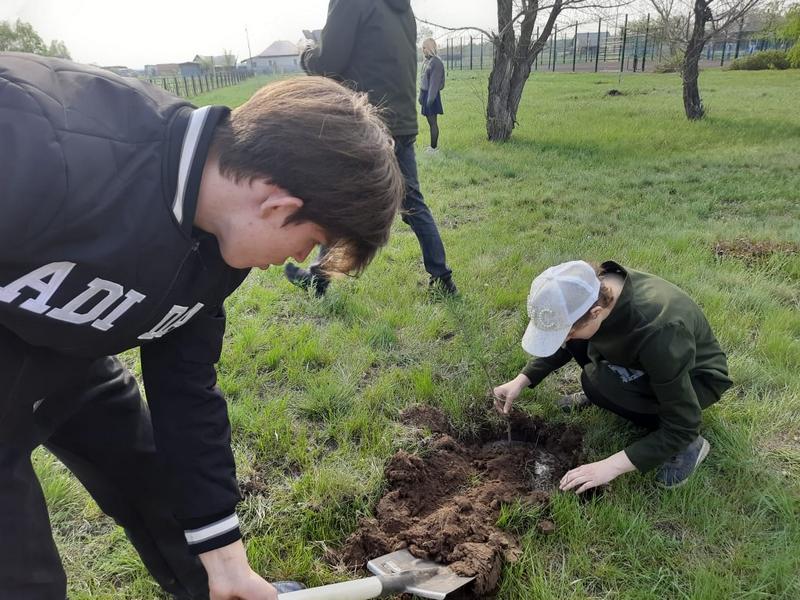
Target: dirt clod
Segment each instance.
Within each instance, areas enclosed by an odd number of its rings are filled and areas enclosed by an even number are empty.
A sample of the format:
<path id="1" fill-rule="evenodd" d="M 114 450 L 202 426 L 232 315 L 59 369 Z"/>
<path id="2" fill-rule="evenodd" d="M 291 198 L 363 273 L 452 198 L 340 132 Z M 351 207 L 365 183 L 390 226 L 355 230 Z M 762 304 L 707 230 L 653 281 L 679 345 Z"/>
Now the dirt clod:
<path id="1" fill-rule="evenodd" d="M 537 525 L 537 530 L 541 533 L 547 535 L 554 533 L 556 528 L 553 522 L 545 519 L 540 521 Z"/>
<path id="2" fill-rule="evenodd" d="M 732 258 L 744 261 L 747 265 L 752 265 L 767 259 L 771 256 L 777 254 L 787 256 L 792 256 L 800 254 L 800 244 L 792 242 L 780 242 L 765 240 L 752 240 L 744 238 L 738 238 L 731 240 L 716 242 L 713 249 L 716 258 Z"/>
<path id="3" fill-rule="evenodd" d="M 363 519 L 358 528 L 347 540 L 334 561 L 351 569 L 363 567 L 369 559 L 406 547 L 415 556 L 448 565 L 457 574 L 476 578 L 469 588 L 458 596 L 464 598 L 482 598 L 496 588 L 504 562 L 515 562 L 521 554 L 519 542 L 513 534 L 496 526 L 502 505 L 520 502 L 530 505 L 546 506 L 556 480 L 576 464 L 580 450 L 581 433 L 574 429 L 551 425 L 515 415 L 512 419 L 512 443 L 507 442 L 505 429 L 485 432 L 480 439 L 461 441 L 445 433 L 434 434 L 422 456 L 400 451 L 392 457 L 385 468 L 387 491 L 375 508 L 374 517 Z M 420 414 L 431 418 L 436 428 L 441 429 L 442 413 L 429 407 L 417 407 L 403 416 L 417 425 L 434 429 L 433 424 L 421 422 Z M 539 531 L 548 522 L 547 530 L 554 531 L 556 526 L 550 521 L 541 521 Z"/>

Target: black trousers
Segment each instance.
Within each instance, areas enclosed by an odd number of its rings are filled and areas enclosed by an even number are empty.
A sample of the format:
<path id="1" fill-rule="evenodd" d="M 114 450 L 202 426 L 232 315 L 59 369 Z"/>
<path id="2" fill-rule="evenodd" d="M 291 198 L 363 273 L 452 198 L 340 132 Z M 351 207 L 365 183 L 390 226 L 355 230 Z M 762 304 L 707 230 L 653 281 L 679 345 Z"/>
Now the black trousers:
<path id="1" fill-rule="evenodd" d="M 617 396 L 620 390 L 606 389 L 587 374 L 587 366 L 592 365 L 588 355 L 588 340 L 570 340 L 565 346 L 582 369 L 581 378 L 581 384 L 584 392 L 592 404 L 616 414 L 639 426 L 652 430 L 657 429 L 660 424 L 658 415 L 654 413 L 655 406 L 653 402 L 649 401 L 646 389 L 636 389 L 637 385 L 623 391 L 622 396 L 629 400 L 625 404 L 614 402 L 611 398 Z"/>
<path id="2" fill-rule="evenodd" d="M 395 136 L 395 154 L 405 181 L 405 194 L 402 204 L 401 219 L 411 227 L 417 238 L 421 249 L 425 268 L 432 278 L 448 279 L 453 273 L 447 263 L 445 249 L 437 225 L 421 191 L 418 175 L 414 145 L 417 135 Z M 322 261 L 327 251 L 327 247 L 321 246 L 318 256 L 310 267 L 311 272 L 319 278 L 322 272 L 317 267 Z"/>
<path id="3" fill-rule="evenodd" d="M 565 346 L 582 369 L 581 382 L 585 394 L 593 404 L 616 414 L 639 426 L 652 430 L 660 428 L 660 420 L 658 414 L 658 401 L 645 373 L 637 376 L 629 372 L 625 378 L 613 370 L 614 366 L 604 362 L 598 367 L 588 358 L 588 340 L 571 340 Z M 722 392 L 701 378 L 692 377 L 692 384 L 700 406 L 705 408 L 718 401 Z"/>
<path id="4" fill-rule="evenodd" d="M 65 600 L 67 580 L 52 536 L 45 499 L 31 463 L 31 451 L 42 444 L 64 463 L 83 484 L 102 510 L 122 526 L 150 573 L 165 591 L 181 598 L 208 599 L 207 577 L 200 561 L 189 553 L 182 528 L 173 516 L 166 495 L 165 476 L 154 444 L 149 413 L 132 375 L 113 356 L 91 361 L 67 359 L 26 347 L 10 333 L 0 330 L 0 515 L 0 598 L 12 600 Z"/>

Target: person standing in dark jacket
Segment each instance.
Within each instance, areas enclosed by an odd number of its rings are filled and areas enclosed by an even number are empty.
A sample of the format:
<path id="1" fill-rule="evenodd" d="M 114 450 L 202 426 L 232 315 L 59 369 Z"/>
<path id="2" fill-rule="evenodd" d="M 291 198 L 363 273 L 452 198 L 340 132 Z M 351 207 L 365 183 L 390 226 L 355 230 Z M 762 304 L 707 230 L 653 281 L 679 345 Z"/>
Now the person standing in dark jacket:
<path id="1" fill-rule="evenodd" d="M 401 213 L 403 221 L 410 225 L 419 241 L 426 271 L 430 274 L 429 288 L 450 295 L 457 293 L 438 228 L 420 190 L 414 148 L 418 127 L 415 104 L 417 68 L 416 39 L 416 22 L 409 0 L 330 0 L 327 19 L 321 34 L 320 44 L 306 49 L 301 56 L 301 64 L 307 73 L 330 77 L 368 95 L 371 103 L 380 108 L 395 141 L 395 153 L 406 181 L 406 192 Z M 301 287 L 313 289 L 316 295 L 324 296 L 330 281 L 315 263 L 307 270 L 290 263 L 286 265 L 285 272 L 288 279 Z M 326 254 L 323 247 L 320 259 Z"/>
<path id="2" fill-rule="evenodd" d="M 444 64 L 438 56 L 436 42 L 431 38 L 426 38 L 422 44 L 422 48 L 424 59 L 420 80 L 420 92 L 419 99 L 422 115 L 426 117 L 430 130 L 430 145 L 425 151 L 436 152 L 438 147 L 439 132 L 438 121 L 438 115 L 443 114 L 443 109 L 441 97 L 441 92 L 445 84 L 445 71 Z"/>
<path id="3" fill-rule="evenodd" d="M 627 269 L 612 261 L 603 263 L 598 272 L 584 261 L 571 261 L 546 270 L 533 281 L 528 299 L 529 324 L 522 341 L 524 350 L 535 357 L 516 378 L 494 389 L 495 407 L 506 415 L 522 389 L 538 385 L 547 375 L 574 359 L 582 367 L 582 393 L 565 396 L 558 403 L 567 411 L 593 404 L 617 414 L 650 430 L 649 434 L 606 459 L 577 467 L 564 475 L 559 488 L 580 492 L 607 483 L 624 472 L 657 470 L 656 479 L 667 488 L 683 484 L 708 453 L 711 445 L 699 434 L 702 410 L 717 402 L 732 383 L 728 375 L 727 361 L 701 309 L 678 287 L 654 275 Z"/>
<path id="4" fill-rule="evenodd" d="M 266 86 L 233 112 L 223 105 L 199 108 L 142 82 L 67 61 L 17 53 L 0 53 L 0 462 L 0 598 L 19 600 L 65 600 L 67 580 L 51 535 L 46 503 L 31 463 L 32 449 L 43 444 L 76 475 L 104 511 L 122 526 L 151 574 L 165 591 L 181 599 L 274 600 L 278 591 L 249 567 L 235 510 L 241 498 L 237 482 L 226 402 L 216 383 L 215 363 L 219 360 L 225 328 L 224 300 L 240 285 L 251 268 L 283 264 L 288 257 L 302 261 L 318 243 L 331 247 L 323 267 L 336 272 L 359 272 L 385 243 L 405 189 L 389 132 L 366 97 L 323 77 L 299 78 Z M 135 379 L 114 355 L 139 346 L 147 404 L 143 402 Z"/>

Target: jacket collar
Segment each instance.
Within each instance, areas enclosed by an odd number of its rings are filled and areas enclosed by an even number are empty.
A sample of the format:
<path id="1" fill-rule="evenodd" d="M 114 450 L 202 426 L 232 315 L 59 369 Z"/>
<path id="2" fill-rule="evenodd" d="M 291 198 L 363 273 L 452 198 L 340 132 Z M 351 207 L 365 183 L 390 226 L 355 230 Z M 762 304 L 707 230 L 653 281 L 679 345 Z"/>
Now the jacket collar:
<path id="1" fill-rule="evenodd" d="M 219 122 L 229 114 L 230 109 L 223 106 L 208 106 L 197 109 L 187 107 L 179 111 L 171 125 L 168 138 L 165 168 L 166 184 L 165 200 L 176 224 L 186 236 L 191 237 L 194 218 L 203 170 L 215 129 Z"/>

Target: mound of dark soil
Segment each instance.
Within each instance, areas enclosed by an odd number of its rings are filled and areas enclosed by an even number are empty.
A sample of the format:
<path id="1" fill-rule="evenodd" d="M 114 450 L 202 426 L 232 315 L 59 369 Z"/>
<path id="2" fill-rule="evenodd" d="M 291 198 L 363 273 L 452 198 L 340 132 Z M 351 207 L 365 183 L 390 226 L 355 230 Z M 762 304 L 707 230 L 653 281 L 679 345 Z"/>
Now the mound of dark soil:
<path id="1" fill-rule="evenodd" d="M 475 578 L 471 588 L 458 596 L 477 598 L 488 595 L 497 585 L 504 561 L 515 561 L 520 553 L 518 539 L 495 526 L 501 505 L 518 501 L 536 505 L 546 505 L 555 482 L 569 469 L 577 464 L 582 435 L 577 430 L 551 425 L 523 416 L 512 417 L 512 442 L 508 441 L 505 430 L 488 431 L 478 440 L 460 442 L 447 433 L 436 433 L 421 456 L 399 451 L 386 466 L 387 491 L 377 504 L 372 518 L 364 519 L 336 555 L 336 560 L 350 568 L 363 568 L 369 559 L 406 547 L 415 556 L 446 564 L 458 574 Z M 435 431 L 450 430 L 443 413 L 428 407 L 417 407 L 403 420 Z M 553 523 L 543 521 L 538 529 L 544 533 L 553 532 Z"/>
<path id="2" fill-rule="evenodd" d="M 743 238 L 738 238 L 731 240 L 716 242 L 713 249 L 716 258 L 732 258 L 744 261 L 749 265 L 753 265 L 770 257 L 775 254 L 790 256 L 800 254 L 800 244 L 793 242 L 780 242 L 765 240 L 754 240 Z"/>

